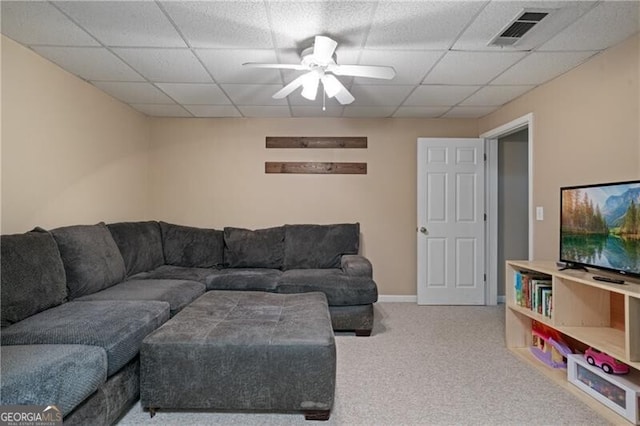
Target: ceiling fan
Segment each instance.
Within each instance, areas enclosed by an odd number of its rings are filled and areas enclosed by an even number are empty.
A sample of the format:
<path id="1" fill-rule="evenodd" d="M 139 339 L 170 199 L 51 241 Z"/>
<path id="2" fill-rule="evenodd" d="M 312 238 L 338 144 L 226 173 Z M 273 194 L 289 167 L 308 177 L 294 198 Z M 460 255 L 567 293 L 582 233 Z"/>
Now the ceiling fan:
<path id="1" fill-rule="evenodd" d="M 302 96 L 310 100 L 315 100 L 320 82 L 322 82 L 325 94 L 330 98 L 334 97 L 341 105 L 350 104 L 356 99 L 335 76 L 350 76 L 383 79 L 392 79 L 395 75 L 394 67 L 384 66 L 362 65 L 337 65 L 335 50 L 337 46 L 337 42 L 326 36 L 316 36 L 313 46 L 302 51 L 301 55 L 302 59 L 300 64 L 243 63 L 244 66 L 259 68 L 291 69 L 293 70 L 308 71 L 295 79 L 271 96 L 276 99 L 284 98 L 302 86 Z"/>

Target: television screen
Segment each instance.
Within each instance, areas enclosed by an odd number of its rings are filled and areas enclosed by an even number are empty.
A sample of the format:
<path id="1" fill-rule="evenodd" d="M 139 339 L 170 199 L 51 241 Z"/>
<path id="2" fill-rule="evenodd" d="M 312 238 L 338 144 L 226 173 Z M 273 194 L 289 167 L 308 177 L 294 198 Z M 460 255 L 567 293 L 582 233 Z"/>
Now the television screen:
<path id="1" fill-rule="evenodd" d="M 561 188 L 561 221 L 560 244 L 560 260 L 570 265 L 593 267 L 631 275 L 640 276 L 640 181 L 625 182 L 567 187 Z"/>

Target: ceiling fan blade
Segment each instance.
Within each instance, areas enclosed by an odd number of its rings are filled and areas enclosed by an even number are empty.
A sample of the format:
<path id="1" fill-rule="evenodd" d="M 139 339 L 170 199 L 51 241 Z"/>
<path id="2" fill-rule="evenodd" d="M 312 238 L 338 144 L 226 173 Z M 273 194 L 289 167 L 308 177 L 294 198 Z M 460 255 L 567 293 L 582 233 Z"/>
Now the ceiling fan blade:
<path id="1" fill-rule="evenodd" d="M 262 63 L 254 63 L 251 62 L 247 63 L 243 63 L 242 65 L 247 67 L 256 68 L 263 68 L 282 69 L 305 70 L 309 68 L 305 66 L 300 64 L 284 64 Z"/>
<path id="2" fill-rule="evenodd" d="M 330 65 L 327 70 L 337 75 L 344 76 L 350 76 L 383 79 L 392 79 L 396 75 L 394 67 L 384 66 L 360 65 Z"/>
<path id="3" fill-rule="evenodd" d="M 325 36 L 315 36 L 313 55 L 315 59 L 318 63 L 324 64 L 331 63 L 333 54 L 337 46 L 337 42 Z"/>
<path id="4" fill-rule="evenodd" d="M 310 73 L 306 73 L 298 77 L 285 86 L 280 90 L 271 96 L 275 99 L 281 99 L 286 97 L 294 91 L 305 83 L 309 77 L 308 77 Z"/>
<path id="5" fill-rule="evenodd" d="M 329 98 L 335 97 L 338 102 L 343 105 L 352 103 L 355 99 L 352 95 L 340 81 L 334 76 L 329 74 L 324 74 L 321 78 L 326 93 Z"/>

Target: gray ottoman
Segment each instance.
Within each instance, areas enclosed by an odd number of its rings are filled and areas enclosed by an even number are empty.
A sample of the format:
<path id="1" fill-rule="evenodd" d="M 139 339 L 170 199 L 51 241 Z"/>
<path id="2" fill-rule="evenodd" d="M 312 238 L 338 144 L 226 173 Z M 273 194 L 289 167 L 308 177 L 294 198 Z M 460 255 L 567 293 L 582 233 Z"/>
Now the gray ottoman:
<path id="1" fill-rule="evenodd" d="M 308 420 L 325 420 L 329 418 L 335 391 L 336 358 L 335 343 L 326 298 L 323 293 L 279 294 L 260 292 L 210 291 L 193 302 L 174 317 L 144 339 L 141 349 L 140 398 L 142 407 L 150 410 L 152 416 L 159 409 L 191 409 L 237 411 L 250 410 L 287 412 L 302 411 Z"/>

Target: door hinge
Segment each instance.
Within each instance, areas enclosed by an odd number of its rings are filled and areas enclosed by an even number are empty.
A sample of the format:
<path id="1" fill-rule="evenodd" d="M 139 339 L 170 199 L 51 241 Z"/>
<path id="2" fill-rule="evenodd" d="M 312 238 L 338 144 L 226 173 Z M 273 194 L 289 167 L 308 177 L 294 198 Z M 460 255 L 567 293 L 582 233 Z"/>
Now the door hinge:
<path id="1" fill-rule="evenodd" d="M 487 154 L 485 153 L 483 154 L 484 158 L 485 163 L 487 160 Z"/>
<path id="2" fill-rule="evenodd" d="M 487 280 L 487 276 L 485 272 L 484 277 L 484 282 L 488 281 Z"/>
<path id="3" fill-rule="evenodd" d="M 487 215 L 488 214 L 484 213 L 484 220 L 486 223 L 487 219 Z"/>

